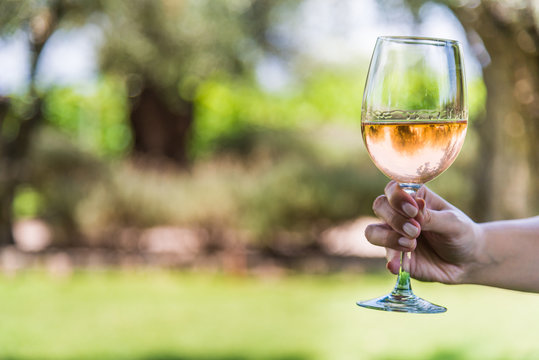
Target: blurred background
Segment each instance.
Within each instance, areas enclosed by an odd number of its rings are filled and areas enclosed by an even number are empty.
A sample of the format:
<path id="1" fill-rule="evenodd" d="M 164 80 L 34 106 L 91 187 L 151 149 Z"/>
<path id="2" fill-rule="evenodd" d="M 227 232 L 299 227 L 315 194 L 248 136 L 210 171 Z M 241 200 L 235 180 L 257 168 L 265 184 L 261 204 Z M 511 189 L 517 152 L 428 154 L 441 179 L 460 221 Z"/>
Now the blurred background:
<path id="1" fill-rule="evenodd" d="M 488 359 L 539 358 L 539 348 L 533 336 L 539 325 L 531 322 L 530 311 L 539 316 L 538 296 L 493 289 L 414 283 L 422 296 L 449 307 L 448 314 L 429 317 L 379 313 L 355 308 L 354 301 L 385 294 L 395 279 L 384 272 L 384 251 L 368 245 L 362 231 L 373 220 L 371 205 L 388 181 L 371 162 L 362 143 L 359 123 L 364 82 L 377 35 L 413 35 L 456 39 L 462 42 L 467 73 L 470 119 L 465 146 L 452 168 L 428 185 L 479 222 L 536 215 L 539 210 L 539 7 L 537 0 L 136 0 L 132 1 L 38 0 L 4 0 L 0 1 L 0 339 L 0 359 L 157 359 L 168 360 L 281 359 Z"/>

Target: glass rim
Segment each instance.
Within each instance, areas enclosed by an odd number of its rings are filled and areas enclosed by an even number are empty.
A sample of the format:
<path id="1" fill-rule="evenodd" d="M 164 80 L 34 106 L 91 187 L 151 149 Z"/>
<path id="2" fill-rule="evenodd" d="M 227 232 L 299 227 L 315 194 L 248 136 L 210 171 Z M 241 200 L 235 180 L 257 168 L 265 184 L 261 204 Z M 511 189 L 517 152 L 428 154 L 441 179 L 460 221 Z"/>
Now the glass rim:
<path id="1" fill-rule="evenodd" d="M 443 45 L 449 46 L 453 45 L 460 45 L 460 42 L 457 40 L 441 38 L 430 37 L 412 36 L 379 36 L 377 40 L 387 41 L 406 44 L 420 44 Z"/>

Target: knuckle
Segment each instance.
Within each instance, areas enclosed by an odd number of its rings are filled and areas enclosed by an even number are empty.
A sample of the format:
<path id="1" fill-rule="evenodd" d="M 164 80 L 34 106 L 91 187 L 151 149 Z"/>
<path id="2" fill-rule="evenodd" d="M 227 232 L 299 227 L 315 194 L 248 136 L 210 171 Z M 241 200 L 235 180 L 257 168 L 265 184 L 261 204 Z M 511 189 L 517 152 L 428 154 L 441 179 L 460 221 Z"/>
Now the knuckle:
<path id="1" fill-rule="evenodd" d="M 459 220 L 459 214 L 458 214 L 454 211 L 447 211 L 445 215 L 447 221 L 452 223 L 454 222 L 458 222 Z"/>
<path id="2" fill-rule="evenodd" d="M 384 195 L 380 195 L 374 200 L 372 208 L 375 213 L 376 213 L 378 209 L 380 209 L 383 204 L 384 204 L 386 200 L 386 196 Z"/>
<path id="3" fill-rule="evenodd" d="M 397 247 L 398 241 L 399 238 L 403 236 L 402 235 L 395 231 L 392 231 L 390 236 L 388 240 L 395 246 L 393 247 Z"/>
<path id="4" fill-rule="evenodd" d="M 365 236 L 368 242 L 374 245 L 379 246 L 386 246 L 388 236 L 387 229 L 385 229 L 384 225 L 378 224 L 369 224 L 365 229 Z"/>
<path id="5" fill-rule="evenodd" d="M 389 194 L 392 190 L 396 183 L 396 182 L 392 180 L 393 181 L 391 181 L 385 186 L 384 191 L 385 194 Z"/>
<path id="6" fill-rule="evenodd" d="M 406 222 L 406 219 L 396 213 L 392 213 L 386 220 L 389 225 L 393 230 L 398 231 L 402 230 L 403 226 Z"/>
<path id="7" fill-rule="evenodd" d="M 429 209 L 425 208 L 423 212 L 423 217 L 422 222 L 425 224 L 430 224 L 431 220 L 432 220 L 432 216 Z"/>

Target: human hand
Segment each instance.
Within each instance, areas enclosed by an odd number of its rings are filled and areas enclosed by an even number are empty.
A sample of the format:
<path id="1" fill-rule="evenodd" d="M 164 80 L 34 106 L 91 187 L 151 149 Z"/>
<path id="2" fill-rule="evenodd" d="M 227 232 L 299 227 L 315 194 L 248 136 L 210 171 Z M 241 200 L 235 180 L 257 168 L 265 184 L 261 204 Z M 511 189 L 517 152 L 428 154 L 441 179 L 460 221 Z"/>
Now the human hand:
<path id="1" fill-rule="evenodd" d="M 386 247 L 388 260 L 387 267 L 392 273 L 397 274 L 399 270 L 400 260 L 400 251 L 411 252 L 407 270 L 413 278 L 425 281 L 436 281 L 450 284 L 461 283 L 468 270 L 476 261 L 482 238 L 482 229 L 461 211 L 424 186 L 419 189 L 415 198 L 401 189 L 395 181 L 390 181 L 385 189 L 385 195 L 378 196 L 373 204 L 373 211 L 384 223 L 369 225 L 366 229 L 365 234 L 369 242 L 375 245 Z"/>

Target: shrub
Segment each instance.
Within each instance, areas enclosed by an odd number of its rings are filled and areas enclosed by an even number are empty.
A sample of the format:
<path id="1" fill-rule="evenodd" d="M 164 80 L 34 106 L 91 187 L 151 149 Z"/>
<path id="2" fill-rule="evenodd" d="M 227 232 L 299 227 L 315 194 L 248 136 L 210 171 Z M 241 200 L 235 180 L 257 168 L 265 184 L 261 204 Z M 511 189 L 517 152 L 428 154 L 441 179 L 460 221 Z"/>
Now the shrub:
<path id="1" fill-rule="evenodd" d="M 307 245 L 314 240 L 318 232 L 331 225 L 370 212 L 372 200 L 383 188 L 384 179 L 361 149 L 360 135 L 356 132 L 354 141 L 346 142 L 327 129 L 316 131 L 291 131 L 257 128 L 244 131 L 241 141 L 229 141 L 224 138 L 219 141 L 220 156 L 196 163 L 188 172 L 164 167 L 152 170 L 123 162 L 111 168 L 111 179 L 96 186 L 79 208 L 77 215 L 82 228 L 94 237 L 95 229 L 112 231 L 124 227 L 148 227 L 167 224 L 185 227 L 202 227 L 211 229 L 216 235 L 232 229 L 238 232 L 248 232 L 251 243 L 269 246 L 281 233 L 294 233 L 300 243 Z M 319 141 L 321 136 L 327 142 Z M 346 129 L 343 134 L 351 134 Z"/>

